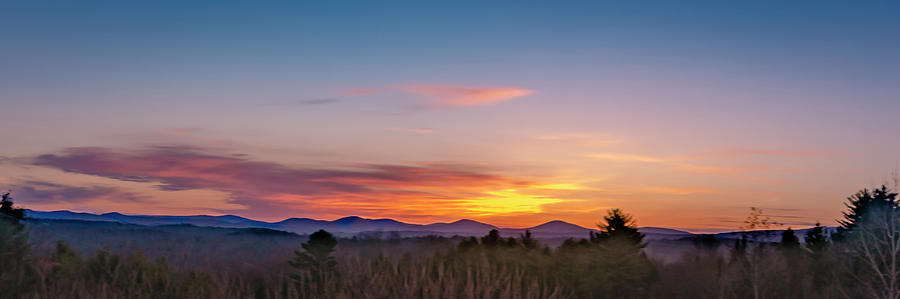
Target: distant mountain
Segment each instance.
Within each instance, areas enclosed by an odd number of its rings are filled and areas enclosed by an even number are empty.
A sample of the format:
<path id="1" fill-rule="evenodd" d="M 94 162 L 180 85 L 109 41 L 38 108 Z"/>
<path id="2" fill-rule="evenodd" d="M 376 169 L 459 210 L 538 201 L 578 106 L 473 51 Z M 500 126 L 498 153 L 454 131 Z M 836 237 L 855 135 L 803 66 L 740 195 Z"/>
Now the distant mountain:
<path id="1" fill-rule="evenodd" d="M 586 228 L 576 225 L 562 221 L 555 220 L 533 227 L 526 229 L 534 233 L 555 233 L 560 234 L 574 233 L 586 235 L 590 232 L 594 230 Z"/>
<path id="2" fill-rule="evenodd" d="M 715 237 L 721 239 L 738 239 L 744 236 L 753 241 L 770 242 L 779 242 L 781 239 L 781 235 L 784 230 L 755 230 L 757 231 L 741 232 L 728 232 L 715 234 Z M 806 233 L 812 229 L 810 228 L 806 229 L 798 229 L 794 230 L 795 236 L 798 237 L 801 243 L 805 242 L 804 238 Z M 825 235 L 830 236 L 837 233 L 837 227 L 824 227 L 823 231 Z"/>
<path id="3" fill-rule="evenodd" d="M 400 231 L 415 230 L 418 225 L 404 223 L 390 219 L 368 219 L 355 216 L 351 216 L 331 221 L 316 220 L 307 218 L 292 218 L 273 223 L 269 223 L 265 227 L 303 234 L 314 232 L 321 229 L 334 233 L 345 234 L 353 234 L 363 232 L 369 232 Z"/>
<path id="4" fill-rule="evenodd" d="M 500 229 L 501 235 L 505 237 L 517 237 L 525 233 L 525 231 L 530 231 L 533 237 L 541 239 L 556 238 L 588 238 L 591 231 L 597 231 L 559 220 L 555 220 L 537 226 L 526 228 L 504 228 Z"/>
<path id="5" fill-rule="evenodd" d="M 71 220 L 96 221 L 121 222 L 105 215 L 113 214 L 109 213 L 102 215 L 91 214 L 89 213 L 82 213 L 67 211 L 52 211 L 48 212 L 29 210 L 25 210 L 25 217 L 29 218 L 42 219 Z"/>
<path id="6" fill-rule="evenodd" d="M 435 235 L 446 236 L 483 236 L 491 230 L 498 229 L 503 237 L 517 237 L 527 230 L 536 238 L 552 239 L 573 238 L 587 238 L 591 232 L 596 230 L 557 220 L 526 228 L 501 228 L 477 221 L 465 219 L 449 223 L 435 223 L 424 225 L 406 223 L 390 219 L 371 219 L 354 216 L 346 217 L 331 221 L 302 218 L 291 218 L 276 222 L 264 222 L 233 215 L 215 216 L 204 215 L 180 216 L 128 215 L 118 213 L 93 214 L 67 211 L 42 211 L 26 210 L 26 217 L 36 219 L 76 220 L 85 221 L 100 221 L 153 226 L 166 225 L 190 225 L 206 227 L 241 228 L 254 228 L 276 230 L 302 234 L 307 234 L 323 229 L 341 236 L 350 236 L 363 234 L 367 236 L 400 236 L 405 237 Z M 695 236 L 692 233 L 675 229 L 656 227 L 642 227 L 638 230 L 646 235 L 646 240 L 672 240 Z M 781 230 L 751 232 L 747 233 L 758 240 L 779 241 Z M 713 235 L 717 238 L 724 239 L 740 238 L 742 232 L 726 232 Z M 795 232 L 801 240 L 807 229 L 800 229 Z M 828 228 L 826 232 L 833 232 L 835 228 Z"/>
<path id="7" fill-rule="evenodd" d="M 477 235 L 483 235 L 491 230 L 500 228 L 487 224 L 475 221 L 473 220 L 463 219 L 450 223 L 435 223 L 422 226 L 424 230 L 433 232 L 466 234 Z"/>
<path id="8" fill-rule="evenodd" d="M 259 227 L 266 228 L 269 223 L 249 219 L 233 215 L 215 216 L 202 215 L 186 216 L 159 216 L 137 215 L 126 215 L 114 212 L 97 215 L 88 213 L 80 213 L 68 211 L 58 211 L 46 212 L 30 210 L 26 210 L 26 217 L 30 218 L 41 219 L 74 220 L 115 222 L 132 224 L 147 225 L 162 225 L 189 224 L 199 226 L 239 228 Z"/>
<path id="9" fill-rule="evenodd" d="M 645 240 L 658 240 L 662 239 L 669 240 L 679 239 L 693 236 L 694 234 L 684 231 L 673 229 L 668 228 L 650 227 L 642 227 L 637 230 L 642 233 L 646 235 Z"/>

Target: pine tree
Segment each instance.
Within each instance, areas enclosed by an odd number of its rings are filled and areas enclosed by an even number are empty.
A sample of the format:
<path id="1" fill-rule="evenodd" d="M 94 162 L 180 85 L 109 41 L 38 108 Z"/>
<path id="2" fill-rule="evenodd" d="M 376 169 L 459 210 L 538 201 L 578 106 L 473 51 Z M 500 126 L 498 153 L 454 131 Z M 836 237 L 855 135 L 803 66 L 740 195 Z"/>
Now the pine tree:
<path id="1" fill-rule="evenodd" d="M 862 295 L 872 298 L 900 298 L 900 241 L 900 208 L 897 201 L 897 194 L 883 186 L 870 192 L 865 189 L 848 198 L 846 205 L 848 209 L 844 214 L 844 220 L 839 221 L 841 225 L 838 236 L 843 252 L 849 258 L 844 277 L 849 279 L 848 284 L 854 286 Z"/>
<path id="2" fill-rule="evenodd" d="M 781 238 L 780 247 L 785 250 L 790 250 L 800 248 L 800 244 L 799 239 L 795 234 L 793 230 L 789 227 L 788 229 L 782 232 Z"/>
<path id="3" fill-rule="evenodd" d="M 813 254 L 823 254 L 827 249 L 830 243 L 828 236 L 824 232 L 824 228 L 821 224 L 817 222 L 815 226 L 806 233 L 805 238 L 805 246 L 807 250 Z"/>
<path id="4" fill-rule="evenodd" d="M 848 211 L 843 212 L 843 220 L 837 220 L 841 227 L 839 227 L 839 233 L 843 236 L 852 231 L 863 222 L 866 221 L 866 214 L 874 209 L 898 209 L 897 194 L 888 190 L 886 186 L 882 185 L 881 188 L 877 188 L 870 191 L 867 188 L 862 190 L 852 196 L 847 198 L 845 205 L 848 209 Z"/>
<path id="5" fill-rule="evenodd" d="M 633 250 L 639 251 L 647 245 L 643 241 L 644 235 L 638 231 L 633 220 L 632 216 L 625 213 L 619 209 L 614 209 L 609 211 L 607 216 L 604 217 L 605 225 L 598 225 L 601 231 L 600 233 L 591 232 L 590 236 L 592 242 L 598 244 L 619 243 L 631 245 Z"/>
<path id="6" fill-rule="evenodd" d="M 486 247 L 497 247 L 505 242 L 504 241 L 500 236 L 498 230 L 494 229 L 492 229 L 487 235 L 481 238 L 481 244 Z"/>
<path id="7" fill-rule="evenodd" d="M 25 292 L 27 286 L 33 285 L 35 277 L 28 238 L 28 234 L 21 222 L 24 215 L 24 210 L 20 208 L 15 208 L 9 191 L 0 197 L 0 294 L 12 297 L 18 297 Z"/>
<path id="8" fill-rule="evenodd" d="M 0 199 L 0 214 L 7 216 L 9 220 L 17 223 L 24 218 L 24 209 L 20 208 L 15 208 L 11 197 L 10 192 L 5 192 Z"/>
<path id="9" fill-rule="evenodd" d="M 588 297 L 601 298 L 641 298 L 645 296 L 650 284 L 657 276 L 656 268 L 641 250 L 647 245 L 643 241 L 644 235 L 639 232 L 632 217 L 619 209 L 612 209 L 604 219 L 605 224 L 598 226 L 602 232 L 590 234 L 591 244 L 595 245 L 595 257 L 589 265 L 590 277 L 582 283 L 581 289 Z"/>
<path id="10" fill-rule="evenodd" d="M 288 263 L 299 271 L 291 276 L 300 286 L 302 290 L 307 290 L 306 294 L 314 294 L 323 291 L 331 283 L 336 282 L 337 270 L 337 263 L 335 258 L 331 255 L 334 251 L 338 241 L 331 234 L 324 230 L 319 230 L 309 236 L 309 240 L 301 245 L 305 252 L 295 251 L 295 258 Z"/>
<path id="11" fill-rule="evenodd" d="M 825 234 L 824 227 L 817 221 L 816 225 L 805 234 L 805 247 L 808 253 L 809 266 L 808 269 L 810 275 L 813 288 L 811 295 L 820 295 L 823 291 L 823 287 L 827 285 L 828 276 L 833 270 L 833 264 L 829 257 L 828 252 L 831 243 L 827 234 Z M 823 297 L 821 296 L 813 296 L 816 297 Z"/>

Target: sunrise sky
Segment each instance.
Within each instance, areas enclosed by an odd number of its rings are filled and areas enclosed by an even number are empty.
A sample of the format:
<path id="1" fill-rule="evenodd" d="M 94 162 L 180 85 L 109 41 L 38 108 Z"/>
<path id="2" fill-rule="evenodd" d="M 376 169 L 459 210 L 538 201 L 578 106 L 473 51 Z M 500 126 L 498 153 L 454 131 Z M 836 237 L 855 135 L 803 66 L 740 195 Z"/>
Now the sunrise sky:
<path id="1" fill-rule="evenodd" d="M 859 189 L 887 182 L 900 165 L 900 9 L 897 2 L 752 2 L 741 3 L 664 1 L 659 3 L 535 2 L 332 1 L 238 2 L 128 1 L 46 3 L 42 1 L 4 1 L 0 3 L 0 142 L 0 186 L 12 190 L 16 202 L 29 209 L 142 214 L 230 214 L 271 221 L 292 217 L 331 219 L 352 215 L 424 223 L 471 219 L 509 227 L 526 227 L 556 219 L 593 227 L 608 208 L 619 207 L 635 215 L 639 225 L 703 230 L 736 229 L 752 207 L 759 207 L 775 220 L 797 228 L 820 221 L 831 226 L 840 215 L 844 199 Z"/>

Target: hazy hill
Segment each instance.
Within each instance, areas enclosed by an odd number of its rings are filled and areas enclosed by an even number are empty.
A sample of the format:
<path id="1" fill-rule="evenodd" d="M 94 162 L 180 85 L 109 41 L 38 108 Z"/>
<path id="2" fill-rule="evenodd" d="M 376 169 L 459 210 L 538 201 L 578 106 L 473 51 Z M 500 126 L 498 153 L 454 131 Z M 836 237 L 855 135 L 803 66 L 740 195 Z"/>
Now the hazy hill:
<path id="1" fill-rule="evenodd" d="M 428 231 L 446 233 L 473 234 L 485 234 L 491 230 L 500 228 L 487 224 L 472 220 L 464 219 L 449 223 L 435 223 L 422 226 L 424 230 Z"/>
<path id="2" fill-rule="evenodd" d="M 205 227 L 240 228 L 262 228 L 302 234 L 306 234 L 322 229 L 344 236 L 364 234 L 370 236 L 414 237 L 431 235 L 444 236 L 481 236 L 494 229 L 498 229 L 503 237 L 517 237 L 529 229 L 535 238 L 551 239 L 570 238 L 587 238 L 590 232 L 596 230 L 557 220 L 526 228 L 502 228 L 472 220 L 464 219 L 449 223 L 434 223 L 425 225 L 405 223 L 391 219 L 371 219 L 354 216 L 346 217 L 331 221 L 306 218 L 291 218 L 276 222 L 264 222 L 233 215 L 215 216 L 203 215 L 179 216 L 129 215 L 118 213 L 95 214 L 66 211 L 42 211 L 26 210 L 26 217 L 36 219 L 72 220 L 112 222 L 152 226 L 186 224 Z M 646 240 L 673 240 L 693 236 L 690 232 L 667 228 L 653 227 L 642 227 L 638 229 L 646 235 Z M 780 237 L 781 229 L 765 232 L 752 232 L 751 235 L 761 241 L 776 241 Z M 731 239 L 740 237 L 739 231 L 715 234 L 717 238 Z M 807 230 L 797 230 L 797 235 L 801 237 Z"/>

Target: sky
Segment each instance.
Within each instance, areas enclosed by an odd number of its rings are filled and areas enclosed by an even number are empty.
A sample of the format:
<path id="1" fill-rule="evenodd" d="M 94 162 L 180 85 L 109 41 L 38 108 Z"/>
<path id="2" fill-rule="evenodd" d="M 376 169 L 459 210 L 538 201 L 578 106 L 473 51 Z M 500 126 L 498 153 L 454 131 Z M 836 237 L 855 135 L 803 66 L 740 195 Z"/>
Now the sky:
<path id="1" fill-rule="evenodd" d="M 895 2 L 670 1 L 637 3 L 554 1 L 147 1 L 14 1 L 0 1 L 0 172 L 0 185 L 11 191 L 17 203 L 29 209 L 176 215 L 237 215 L 272 222 L 295 216 L 331 220 L 350 215 L 423 223 L 472 219 L 507 227 L 526 227 L 557 219 L 593 228 L 609 208 L 621 208 L 634 215 L 639 226 L 661 226 L 701 231 L 736 230 L 754 206 L 785 226 L 835 225 L 846 198 L 860 189 L 890 183 L 900 167 L 900 6 Z"/>

